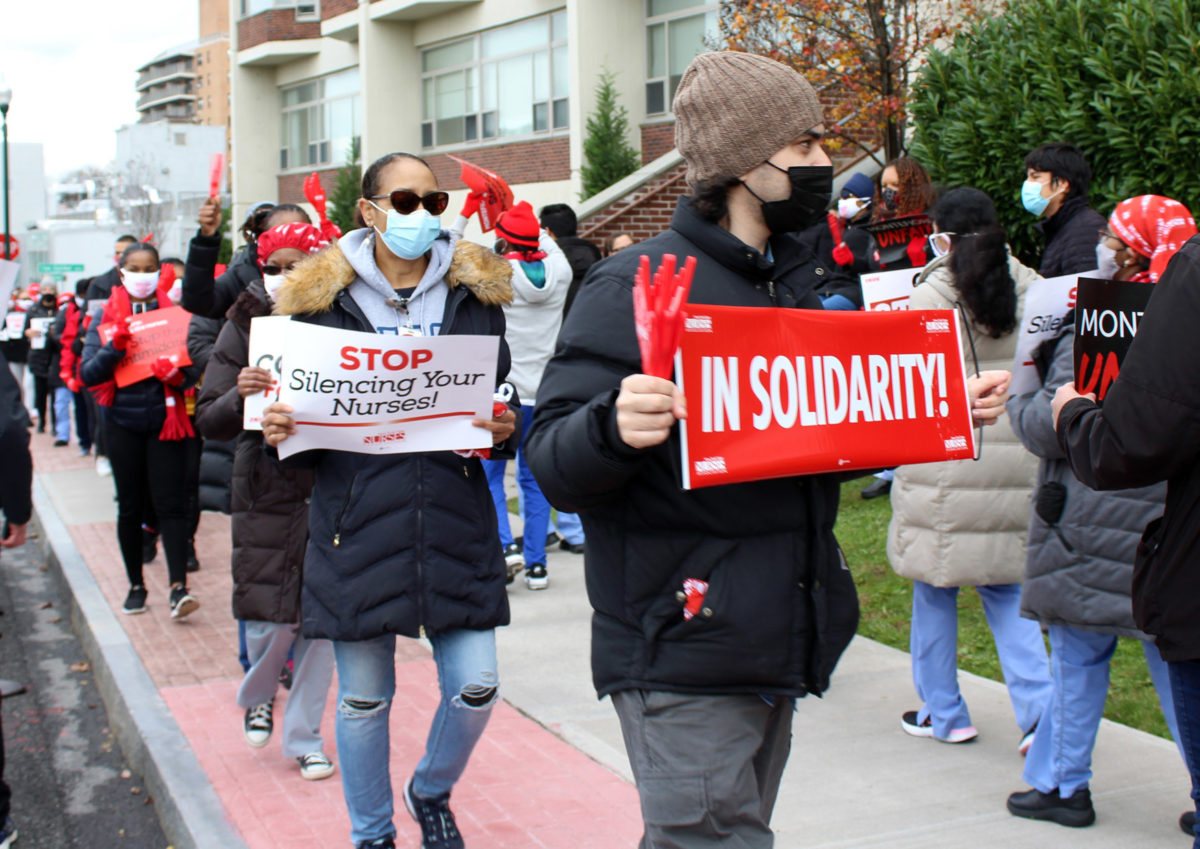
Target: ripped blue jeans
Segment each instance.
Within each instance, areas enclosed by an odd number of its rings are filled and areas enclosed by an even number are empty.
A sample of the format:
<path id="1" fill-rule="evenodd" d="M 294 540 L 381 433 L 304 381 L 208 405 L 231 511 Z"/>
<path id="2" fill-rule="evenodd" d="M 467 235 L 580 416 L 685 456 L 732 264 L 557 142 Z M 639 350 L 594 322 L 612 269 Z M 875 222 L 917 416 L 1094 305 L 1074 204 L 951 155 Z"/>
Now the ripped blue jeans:
<path id="1" fill-rule="evenodd" d="M 395 688 L 395 636 L 387 635 L 370 640 L 349 642 L 333 641 L 338 679 L 338 705 L 335 727 L 342 782 L 355 845 L 396 835 L 392 820 L 394 807 L 389 762 L 389 715 Z M 419 797 L 432 798 L 449 793 L 464 770 L 476 743 L 482 735 L 499 694 L 494 631 L 463 630 L 441 633 L 430 637 L 437 668 L 441 697 L 426 743 L 426 750 L 413 775 L 413 793 Z"/>

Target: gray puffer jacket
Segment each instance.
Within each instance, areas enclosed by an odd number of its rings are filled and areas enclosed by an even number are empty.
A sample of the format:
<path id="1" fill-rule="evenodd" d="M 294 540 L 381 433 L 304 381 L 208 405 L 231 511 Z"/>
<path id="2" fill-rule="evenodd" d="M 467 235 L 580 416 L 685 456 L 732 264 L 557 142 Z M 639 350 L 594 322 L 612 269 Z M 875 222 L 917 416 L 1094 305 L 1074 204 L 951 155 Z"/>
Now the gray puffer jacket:
<path id="1" fill-rule="evenodd" d="M 1028 535 L 1028 550 L 1021 608 L 1023 616 L 1048 624 L 1066 625 L 1092 631 L 1149 639 L 1134 624 L 1131 600 L 1131 586 L 1136 549 L 1147 524 L 1163 514 L 1166 492 L 1166 483 L 1135 489 L 1096 492 L 1079 481 L 1071 470 L 1058 443 L 1053 425 L 1051 403 L 1058 386 L 1074 381 L 1073 324 L 1068 324 L 1061 335 L 1038 351 L 1050 361 L 1042 389 L 1009 399 L 1007 409 L 1014 431 L 1028 449 L 1041 458 Z M 1066 488 L 1061 516 L 1053 527 L 1037 513 L 1037 496 L 1048 483 Z"/>

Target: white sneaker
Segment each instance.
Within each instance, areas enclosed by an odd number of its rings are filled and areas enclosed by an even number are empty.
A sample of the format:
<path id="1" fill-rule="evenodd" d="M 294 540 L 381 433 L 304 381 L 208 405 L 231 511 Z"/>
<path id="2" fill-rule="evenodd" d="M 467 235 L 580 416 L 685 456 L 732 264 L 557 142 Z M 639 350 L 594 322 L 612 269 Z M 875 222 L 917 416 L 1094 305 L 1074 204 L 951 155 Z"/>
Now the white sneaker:
<path id="1" fill-rule="evenodd" d="M 103 477 L 111 476 L 112 472 L 111 464 L 108 457 L 103 455 L 97 457 L 95 461 L 95 469 L 98 474 Z"/>
<path id="2" fill-rule="evenodd" d="M 335 766 L 323 752 L 316 751 L 297 758 L 300 768 L 301 777 L 307 780 L 319 780 L 331 776 L 335 770 Z"/>
<path id="3" fill-rule="evenodd" d="M 264 703 L 246 709 L 244 717 L 244 736 L 247 742 L 254 748 L 261 748 L 266 745 L 270 738 L 273 728 L 273 703 Z"/>

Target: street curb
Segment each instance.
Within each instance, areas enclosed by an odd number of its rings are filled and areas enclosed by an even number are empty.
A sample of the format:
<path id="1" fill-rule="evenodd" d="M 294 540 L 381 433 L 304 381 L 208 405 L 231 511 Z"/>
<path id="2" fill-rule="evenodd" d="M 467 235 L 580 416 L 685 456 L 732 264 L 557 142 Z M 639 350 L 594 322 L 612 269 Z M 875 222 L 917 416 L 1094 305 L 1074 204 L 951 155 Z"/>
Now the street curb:
<path id="1" fill-rule="evenodd" d="M 58 514 L 39 477 L 34 478 L 34 519 L 41 529 L 47 562 L 70 602 L 71 622 L 88 656 L 114 732 L 131 767 L 143 776 L 164 833 L 175 849 L 249 849 L 246 843 L 227 817 L 226 811 L 187 741 Z"/>

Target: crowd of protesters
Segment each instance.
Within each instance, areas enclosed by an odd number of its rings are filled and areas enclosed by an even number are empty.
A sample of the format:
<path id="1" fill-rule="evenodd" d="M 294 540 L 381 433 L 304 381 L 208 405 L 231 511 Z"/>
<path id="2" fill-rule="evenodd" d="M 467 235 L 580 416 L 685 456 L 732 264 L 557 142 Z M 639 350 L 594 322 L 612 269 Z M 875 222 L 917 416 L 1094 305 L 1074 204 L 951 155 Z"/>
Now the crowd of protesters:
<path id="1" fill-rule="evenodd" d="M 155 246 L 125 235 L 114 245 L 114 268 L 61 294 L 49 281 L 14 294 L 0 350 L 11 373 L 0 386 L 0 447 L 28 455 L 26 425 L 76 447 L 116 484 L 118 545 L 130 585 L 122 612 L 141 615 L 150 606 L 142 572 L 163 543 L 172 619 L 184 620 L 202 601 L 188 586 L 201 505 L 232 514 L 233 615 L 239 622 L 245 676 L 237 694 L 247 744 L 262 748 L 272 739 L 278 686 L 289 686 L 281 749 L 310 781 L 335 773 L 319 728 L 335 668 L 339 765 L 356 848 L 395 846 L 388 740 L 397 635 L 428 638 L 438 667 L 439 698 L 424 756 L 403 783 L 403 802 L 430 847 L 463 847 L 449 801 L 501 693 L 494 629 L 509 624 L 508 591 L 519 574 L 530 591 L 548 588 L 547 544 L 583 555 L 592 610 L 592 671 L 597 694 L 613 699 L 646 820 L 642 847 L 772 846 L 771 814 L 788 754 L 796 698 L 823 692 L 858 623 L 857 597 L 833 528 L 844 474 L 815 475 L 683 491 L 677 469 L 686 399 L 672 380 L 642 374 L 631 292 L 639 257 L 695 256 L 691 303 L 817 310 L 861 310 L 860 274 L 914 268 L 911 308 L 959 310 L 975 422 L 990 425 L 982 457 L 884 470 L 863 497 L 892 496 L 887 555 L 896 573 L 912 579 L 911 660 L 917 707 L 899 717 L 904 733 L 954 744 L 979 737 L 957 683 L 957 594 L 966 586 L 980 593 L 1013 709 L 1026 789 L 1006 800 L 1012 814 L 1079 828 L 1096 820 L 1088 780 L 1117 637 L 1140 639 L 1165 718 L 1200 798 L 1200 627 L 1196 627 L 1199 430 L 1186 325 L 1200 310 L 1200 242 L 1190 211 L 1178 200 L 1142 193 L 1121 201 L 1107 218 L 1089 203 L 1090 167 L 1079 149 L 1056 141 L 1030 151 L 1008 197 L 990 197 L 973 187 L 935 187 L 921 163 L 905 156 L 844 180 L 836 198 L 820 99 L 801 74 L 762 56 L 720 52 L 698 55 L 680 80 L 672 109 L 688 186 L 667 231 L 639 244 L 621 233 L 599 246 L 579 236 L 570 206 L 515 204 L 497 219 L 494 244 L 475 245 L 461 236 L 485 198 L 473 191 L 451 227 L 441 223 L 450 199 L 424 159 L 389 153 L 367 167 L 351 233 L 290 203 L 254 205 L 240 231 L 246 246 L 221 268 L 218 201 L 205 203 L 185 260 L 161 259 Z M 261 431 L 243 429 L 244 399 L 271 389 L 273 373 L 248 360 L 252 319 L 273 314 L 324 327 L 400 336 L 499 336 L 495 416 L 473 422 L 490 434 L 491 450 L 380 454 L 311 449 L 280 460 L 277 449 L 298 430 L 286 403 L 268 405 Z M 1025 296 L 1043 278 L 1073 273 L 1157 285 L 1139 333 L 1103 408 L 1074 390 L 1073 313 L 1035 354 L 1041 388 L 1008 398 L 1008 383 Z M 144 380 L 116 384 L 134 316 L 179 305 L 190 313 L 188 366 L 160 357 Z M 1022 204 L 1045 239 L 1036 272 L 1011 255 L 995 204 Z M 27 483 L 0 476 L 0 507 L 17 530 L 28 520 Z M 512 534 L 505 478 L 513 458 L 524 538 Z M 702 615 L 685 615 L 684 578 L 707 586 Z M 1193 810 L 1179 820 L 1200 848 Z"/>

